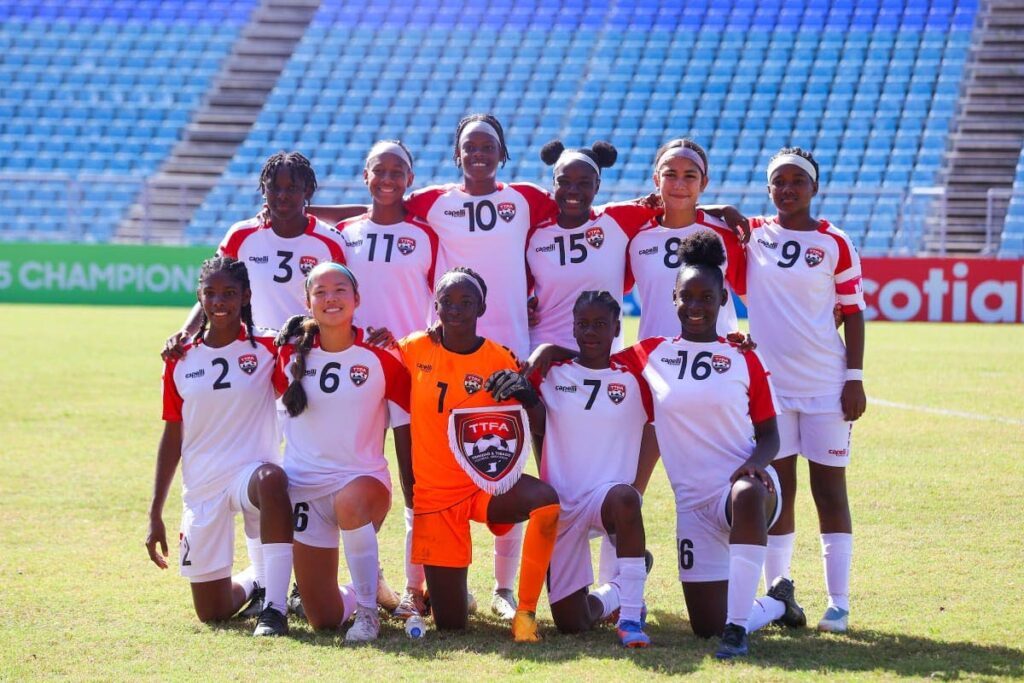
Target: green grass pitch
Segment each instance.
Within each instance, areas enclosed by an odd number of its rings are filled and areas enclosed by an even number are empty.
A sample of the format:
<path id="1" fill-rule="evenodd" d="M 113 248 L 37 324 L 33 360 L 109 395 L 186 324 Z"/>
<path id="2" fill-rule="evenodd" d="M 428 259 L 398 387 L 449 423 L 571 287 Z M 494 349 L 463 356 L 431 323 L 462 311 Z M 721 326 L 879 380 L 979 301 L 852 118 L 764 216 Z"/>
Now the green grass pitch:
<path id="1" fill-rule="evenodd" d="M 301 680 L 310 676 L 338 679 L 493 680 L 500 678 L 624 681 L 639 677 L 772 680 L 833 675 L 845 679 L 1024 678 L 1020 600 L 1024 582 L 1024 545 L 1020 540 L 1024 463 L 1024 327 L 870 323 L 865 381 L 869 397 L 892 403 L 873 403 L 855 431 L 850 481 L 855 537 L 851 630 L 846 636 L 768 629 L 752 637 L 750 657 L 724 666 L 711 657 L 715 644 L 691 636 L 675 569 L 673 504 L 663 470 L 659 466 L 645 501 L 649 545 L 657 561 L 647 589 L 653 648 L 624 652 L 610 627 L 581 636 L 557 635 L 542 599 L 543 644 L 519 646 L 488 612 L 472 618 L 469 633 L 452 635 L 431 631 L 425 641 L 409 641 L 398 624 L 386 623 L 376 645 L 352 647 L 335 634 L 315 634 L 294 618 L 290 638 L 253 641 L 251 621 L 207 628 L 193 616 L 187 581 L 151 565 L 142 546 L 160 421 L 158 348 L 185 315 L 180 309 L 0 305 L 0 444 L 0 680 L 45 679 Z M 800 599 L 815 624 L 825 605 L 815 515 L 802 468 L 794 573 Z M 401 510 L 393 510 L 381 534 L 381 559 L 392 585 L 403 583 Z M 478 527 L 470 587 L 486 609 L 493 574 L 490 537 Z M 178 521 L 180 498 L 177 480 L 164 517 L 171 536 Z M 236 567 L 245 561 L 239 538 Z"/>

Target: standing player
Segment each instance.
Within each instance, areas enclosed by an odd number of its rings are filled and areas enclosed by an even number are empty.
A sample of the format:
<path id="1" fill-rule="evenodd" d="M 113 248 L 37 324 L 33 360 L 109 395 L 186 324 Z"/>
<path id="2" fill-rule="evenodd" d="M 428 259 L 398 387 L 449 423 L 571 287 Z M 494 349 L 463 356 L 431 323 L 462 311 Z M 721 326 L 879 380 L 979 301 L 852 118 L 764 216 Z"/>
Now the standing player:
<path id="1" fill-rule="evenodd" d="M 785 148 L 772 158 L 767 171 L 769 193 L 779 213 L 775 218 L 752 218 L 753 236 L 747 247 L 747 281 L 751 331 L 772 370 L 780 404 L 779 429 L 781 437 L 780 459 L 774 463 L 786 492 L 796 488 L 796 454 L 803 454 L 809 462 L 811 489 L 819 519 L 828 606 L 818 625 L 821 630 L 843 632 L 848 626 L 852 530 L 845 475 L 850 456 L 852 423 L 862 415 L 866 406 L 862 369 L 865 337 L 860 259 L 847 235 L 826 221 L 811 217 L 811 203 L 818 190 L 818 166 L 811 154 L 798 148 Z M 792 492 L 785 497 L 781 519 L 770 537 L 766 576 L 789 576 L 795 525 Z M 845 346 L 836 328 L 832 308 L 838 299 L 844 318 Z"/>
<path id="2" fill-rule="evenodd" d="M 291 508 L 277 444 L 272 376 L 276 355 L 271 339 L 256 336 L 250 304 L 251 293 L 245 264 L 230 258 L 216 257 L 203 262 L 197 295 L 201 309 L 199 328 L 183 360 L 167 359 L 163 379 L 163 418 L 166 423 L 159 447 L 147 547 L 151 559 L 159 568 L 166 568 L 167 540 L 161 513 L 178 463 L 182 464 L 183 511 L 180 538 L 180 573 L 190 579 L 196 615 L 204 622 L 228 619 L 248 600 L 257 585 L 254 567 L 232 577 L 235 512 L 244 516 L 246 538 L 261 542 L 265 571 L 266 604 L 260 614 L 254 635 L 281 635 L 288 632 L 286 599 L 292 561 Z"/>
<path id="3" fill-rule="evenodd" d="M 681 264 L 673 297 L 682 331 L 675 339 L 661 337 L 644 340 L 614 357 L 645 377 L 653 394 L 656 425 L 663 460 L 676 497 L 680 576 L 692 628 L 701 637 L 723 634 L 716 657 L 726 659 L 747 654 L 747 634 L 777 619 L 790 626 L 803 626 L 803 613 L 794 600 L 792 583 L 785 579 L 774 582 L 765 598 L 754 600 L 766 554 L 767 531 L 778 516 L 781 493 L 776 475 L 769 465 L 779 446 L 774 400 L 767 373 L 758 355 L 725 341 L 716 332 L 718 313 L 728 300 L 721 269 L 726 256 L 719 239 L 709 231 L 700 231 L 682 241 L 679 252 Z"/>
<path id="4" fill-rule="evenodd" d="M 744 294 L 742 263 L 742 248 L 734 232 L 721 220 L 699 209 L 698 202 L 708 183 L 706 153 L 700 145 L 688 139 L 675 139 L 662 146 L 656 153 L 653 178 L 664 208 L 664 214 L 639 232 L 630 242 L 628 252 L 630 274 L 635 279 L 641 308 L 639 332 L 640 339 L 656 336 L 674 336 L 679 327 L 671 297 L 680 265 L 679 246 L 682 240 L 695 232 L 709 230 L 720 239 L 727 256 L 723 271 L 727 283 L 734 293 Z M 719 333 L 724 336 L 739 329 L 734 306 L 730 301 L 719 318 Z"/>
<path id="5" fill-rule="evenodd" d="M 573 346 L 573 303 L 581 291 L 610 291 L 621 308 L 622 294 L 633 286 L 627 279 L 626 256 L 627 245 L 640 227 L 648 223 L 657 212 L 635 203 L 613 204 L 592 211 L 592 203 L 600 187 L 601 169 L 611 167 L 617 158 L 617 150 L 607 142 L 597 142 L 590 148 L 566 150 L 560 141 L 552 141 L 543 146 L 540 156 L 545 163 L 553 166 L 555 198 L 559 211 L 557 216 L 543 222 L 532 230 L 527 244 L 526 259 L 537 303 L 535 315 L 539 320 L 530 330 L 530 349 L 536 349 L 541 343 L 551 343 L 566 347 Z M 620 336 L 615 342 L 615 350 L 621 349 L 622 341 Z"/>
<path id="6" fill-rule="evenodd" d="M 454 409 L 521 404 L 528 413 L 532 429 L 542 429 L 545 409 L 530 384 L 517 372 L 518 362 L 511 351 L 477 334 L 476 323 L 486 312 L 486 284 L 476 273 L 466 268 L 449 270 L 435 285 L 435 309 L 440 322 L 440 344 L 423 332 L 406 337 L 399 344 L 403 360 L 412 377 L 411 432 L 413 447 L 411 464 L 399 462 L 404 477 L 411 473 L 414 512 L 412 560 L 424 565 L 435 622 L 440 629 L 464 629 L 467 622 L 466 576 L 472 555 L 469 521 L 485 522 L 495 535 L 507 534 L 515 524 L 527 521 L 517 607 L 512 623 L 512 634 L 517 641 L 539 641 L 535 613 L 555 539 L 559 509 L 557 496 L 551 487 L 528 475 L 522 475 L 508 491 L 493 495 L 482 489 L 458 463 L 449 444 L 449 420 Z M 526 449 L 526 434 L 520 434 L 517 444 Z"/>
<path id="7" fill-rule="evenodd" d="M 307 304 L 313 318 L 291 320 L 279 337 L 281 343 L 298 333 L 298 340 L 281 348 L 277 379 L 281 384 L 292 378 L 282 398 L 288 414 L 284 427 L 286 444 L 284 461 L 295 506 L 295 574 L 307 619 L 314 628 L 338 628 L 355 609 L 355 621 L 344 637 L 351 642 L 374 640 L 379 634 L 376 594 L 379 568 L 377 533 L 390 507 L 391 483 L 384 452 L 385 431 L 390 422 L 395 431 L 395 444 L 400 458 L 408 458 L 409 440 L 408 413 L 409 375 L 398 360 L 385 351 L 364 344 L 361 330 L 351 324 L 360 300 L 356 279 L 345 265 L 329 262 L 316 266 L 306 279 Z M 354 590 L 337 586 L 339 527 Z"/>
<path id="8" fill-rule="evenodd" d="M 597 621 L 619 610 L 618 635 L 624 647 L 647 647 L 651 641 L 643 629 L 643 595 L 646 578 L 644 526 L 637 483 L 642 440 L 653 439 L 653 430 L 648 435 L 645 425 L 653 420 L 651 394 L 645 381 L 631 373 L 625 366 L 608 360 L 613 343 L 620 333 L 619 303 L 610 292 L 585 291 L 575 300 L 573 332 L 579 351 L 575 358 L 551 366 L 543 379 L 537 371 L 529 376 L 548 409 L 539 475 L 558 492 L 561 508 L 558 534 L 549 572 L 548 591 L 555 624 L 563 633 L 589 630 Z M 593 580 L 589 543 L 591 536 L 614 537 L 618 568 L 613 580 L 588 593 Z"/>

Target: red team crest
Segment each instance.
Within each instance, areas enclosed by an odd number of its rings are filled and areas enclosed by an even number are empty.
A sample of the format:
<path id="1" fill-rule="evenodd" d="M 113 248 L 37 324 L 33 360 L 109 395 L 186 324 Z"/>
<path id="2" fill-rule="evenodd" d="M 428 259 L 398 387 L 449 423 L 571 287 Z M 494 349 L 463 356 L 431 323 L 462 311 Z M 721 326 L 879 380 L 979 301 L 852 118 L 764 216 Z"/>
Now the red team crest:
<path id="1" fill-rule="evenodd" d="M 238 362 L 240 369 L 248 375 L 252 375 L 258 367 L 258 360 L 255 354 L 246 354 L 238 357 Z"/>
<path id="2" fill-rule="evenodd" d="M 726 356 L 715 354 L 712 358 L 712 366 L 715 371 L 721 374 L 729 370 L 731 366 L 731 360 Z"/>
<path id="3" fill-rule="evenodd" d="M 608 395 L 612 402 L 617 405 L 621 403 L 626 398 L 626 386 L 620 383 L 609 383 L 607 389 Z"/>
<path id="4" fill-rule="evenodd" d="M 450 419 L 449 432 L 450 445 L 461 467 L 479 487 L 494 495 L 507 491 L 515 484 L 525 465 L 526 440 L 523 436 L 529 431 L 525 413 L 521 408 L 489 408 L 459 409 L 453 411 Z"/>
<path id="5" fill-rule="evenodd" d="M 362 385 L 367 381 L 369 373 L 369 368 L 364 365 L 355 365 L 350 368 L 350 378 L 357 387 Z"/>
<path id="6" fill-rule="evenodd" d="M 805 261 L 809 267 L 814 267 L 820 264 L 824 259 L 825 253 L 822 249 L 814 247 L 806 249 L 805 256 Z"/>
<path id="7" fill-rule="evenodd" d="M 483 380 L 480 376 L 473 374 L 466 374 L 464 381 L 464 386 L 468 394 L 472 395 L 482 388 Z"/>
<path id="8" fill-rule="evenodd" d="M 401 254 L 408 255 L 414 251 L 416 247 L 416 240 L 410 237 L 400 237 L 397 242 L 397 248 Z"/>
<path id="9" fill-rule="evenodd" d="M 497 211 L 499 216 L 506 222 L 510 222 L 515 217 L 516 211 L 515 203 L 509 202 L 502 202 L 497 205 Z"/>
<path id="10" fill-rule="evenodd" d="M 299 266 L 300 270 L 304 275 L 308 275 L 311 271 L 318 263 L 318 258 L 311 256 L 302 256 L 299 261 Z"/>
<path id="11" fill-rule="evenodd" d="M 598 249 L 601 247 L 605 239 L 604 231 L 599 227 L 594 227 L 587 230 L 585 234 L 586 240 L 593 248 Z"/>

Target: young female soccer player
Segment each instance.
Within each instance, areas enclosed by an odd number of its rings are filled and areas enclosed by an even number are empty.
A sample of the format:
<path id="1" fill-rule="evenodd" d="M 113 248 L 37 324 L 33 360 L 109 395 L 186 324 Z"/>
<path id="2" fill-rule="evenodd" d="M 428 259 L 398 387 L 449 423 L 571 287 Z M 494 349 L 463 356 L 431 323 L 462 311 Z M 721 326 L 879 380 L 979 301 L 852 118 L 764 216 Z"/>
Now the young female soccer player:
<path id="1" fill-rule="evenodd" d="M 246 537 L 262 541 L 266 598 L 254 635 L 281 635 L 288 632 L 286 599 L 292 564 L 291 507 L 278 449 L 272 376 L 276 355 L 271 339 L 256 336 L 250 304 L 251 293 L 246 265 L 232 258 L 218 257 L 206 260 L 201 268 L 197 296 L 201 309 L 200 325 L 182 360 L 166 360 L 163 379 L 163 406 L 164 432 L 160 442 L 146 547 L 154 564 L 166 569 L 167 543 L 162 511 L 177 465 L 182 463 L 183 511 L 180 538 L 180 573 L 190 579 L 195 612 L 203 622 L 227 619 L 238 611 L 254 590 L 257 580 L 252 567 L 232 578 L 235 513 L 243 513 Z"/>
<path id="2" fill-rule="evenodd" d="M 768 168 L 768 191 L 778 211 L 777 217 L 752 219 L 753 237 L 747 246 L 747 287 L 751 330 L 772 372 L 780 403 L 779 432 L 781 437 L 780 458 L 774 464 L 786 492 L 781 518 L 770 537 L 766 576 L 789 576 L 795 526 L 793 504 L 796 481 L 796 453 L 803 454 L 809 461 L 811 489 L 818 513 L 829 606 L 818 625 L 821 630 L 843 632 L 847 628 L 849 608 L 849 582 L 852 551 L 852 526 L 846 488 L 845 469 L 850 460 L 851 424 L 863 414 L 866 404 L 862 372 L 865 335 L 860 260 L 847 235 L 826 221 L 813 218 L 810 205 L 818 189 L 818 166 L 811 154 L 798 148 L 785 148 L 772 159 Z M 844 318 L 845 346 L 836 328 L 832 307 L 838 299 Z"/>
<path id="3" fill-rule="evenodd" d="M 376 535 L 389 509 L 391 484 L 383 449 L 387 425 L 394 427 L 396 450 L 408 459 L 409 439 L 408 414 L 409 375 L 399 362 L 386 351 L 364 344 L 362 331 L 351 324 L 360 301 L 357 280 L 346 266 L 328 261 L 315 267 L 306 279 L 307 303 L 312 318 L 290 322 L 278 337 L 282 342 L 298 334 L 297 341 L 283 345 L 278 366 L 279 382 L 292 378 L 282 399 L 287 410 L 284 463 L 295 505 L 295 575 L 307 619 L 314 628 L 337 628 L 355 611 L 355 621 L 345 636 L 347 641 L 376 640 L 380 626 L 377 614 L 378 548 Z M 354 590 L 337 587 L 339 528 Z"/>
<path id="4" fill-rule="evenodd" d="M 726 282 L 734 292 L 743 293 L 743 271 L 737 264 L 743 264 L 742 248 L 734 232 L 721 220 L 698 209 L 699 196 L 707 187 L 708 156 L 701 146 L 689 139 L 675 139 L 662 146 L 656 153 L 653 178 L 665 213 L 640 231 L 630 242 L 628 252 L 630 274 L 635 279 L 641 308 L 639 334 L 640 339 L 656 336 L 674 336 L 679 328 L 671 297 L 680 265 L 679 245 L 684 238 L 698 231 L 707 230 L 718 236 L 727 255 L 723 268 Z M 734 305 L 729 301 L 719 319 L 719 333 L 723 336 L 738 329 Z"/>
<path id="5" fill-rule="evenodd" d="M 644 380 L 632 374 L 625 366 L 608 360 L 614 341 L 620 335 L 619 302 L 609 291 L 583 291 L 573 305 L 573 332 L 579 352 L 575 358 L 551 366 L 543 379 L 538 371 L 529 376 L 548 409 L 539 473 L 558 493 L 561 507 L 558 534 L 549 572 L 548 592 L 555 624 L 562 632 L 578 632 L 592 628 L 597 621 L 619 609 L 618 634 L 623 645 L 633 648 L 649 646 L 650 641 L 642 626 L 643 592 L 646 579 L 644 530 L 640 494 L 636 488 L 642 437 L 653 439 L 653 430 L 647 433 L 644 426 L 653 420 L 651 393 Z M 591 536 L 614 537 L 618 569 L 613 580 L 588 593 L 593 580 L 589 543 Z"/>
<path id="6" fill-rule="evenodd" d="M 531 231 L 527 244 L 526 259 L 537 305 L 535 315 L 539 320 L 530 330 L 530 348 L 534 349 L 544 342 L 567 347 L 573 346 L 573 303 L 580 292 L 590 290 L 611 292 L 621 307 L 622 293 L 633 285 L 627 281 L 626 252 L 629 240 L 659 212 L 634 203 L 610 204 L 595 211 L 590 207 L 600 187 L 601 169 L 611 167 L 617 158 L 617 150 L 607 142 L 597 142 L 590 148 L 568 150 L 557 140 L 546 144 L 539 153 L 543 161 L 554 168 L 554 195 L 559 211 L 557 216 L 541 223 Z M 622 341 L 619 337 L 615 343 L 615 350 L 621 349 Z"/>
<path id="7" fill-rule="evenodd" d="M 709 231 L 700 231 L 683 240 L 679 250 L 681 262 L 673 298 L 682 330 L 677 338 L 650 338 L 613 357 L 644 376 L 651 389 L 661 454 L 676 497 L 680 577 L 692 627 L 698 636 L 723 635 L 716 657 L 729 658 L 747 654 L 747 634 L 776 619 L 793 626 L 803 625 L 803 614 L 793 598 L 792 582 L 782 579 L 772 585 L 767 597 L 754 601 L 766 552 L 767 529 L 774 523 L 782 496 L 776 475 L 769 465 L 778 450 L 779 440 L 773 394 L 764 365 L 754 351 L 745 351 L 717 336 L 717 316 L 728 300 L 721 269 L 726 257 L 720 239 Z"/>
<path id="8" fill-rule="evenodd" d="M 524 473 L 507 492 L 493 495 L 483 490 L 460 465 L 449 445 L 449 414 L 456 409 L 520 404 L 526 409 L 533 430 L 542 429 L 545 409 L 530 384 L 517 372 L 518 362 L 511 351 L 477 334 L 477 322 L 485 313 L 487 287 L 482 278 L 469 268 L 456 268 L 445 273 L 435 285 L 435 309 L 440 322 L 440 344 L 423 331 L 399 341 L 403 361 L 412 376 L 411 431 L 413 446 L 411 465 L 399 453 L 402 476 L 412 476 L 413 502 L 415 517 L 413 527 L 412 560 L 424 566 L 435 622 L 440 629 L 464 629 L 467 618 L 466 575 L 472 556 L 469 521 L 485 522 L 496 535 L 506 534 L 514 525 L 528 520 L 523 547 L 517 611 L 512 621 L 512 634 L 517 641 L 538 641 L 535 609 L 548 567 L 555 538 L 559 508 L 557 495 L 550 486 Z M 517 444 L 525 450 L 528 434 L 519 434 Z"/>

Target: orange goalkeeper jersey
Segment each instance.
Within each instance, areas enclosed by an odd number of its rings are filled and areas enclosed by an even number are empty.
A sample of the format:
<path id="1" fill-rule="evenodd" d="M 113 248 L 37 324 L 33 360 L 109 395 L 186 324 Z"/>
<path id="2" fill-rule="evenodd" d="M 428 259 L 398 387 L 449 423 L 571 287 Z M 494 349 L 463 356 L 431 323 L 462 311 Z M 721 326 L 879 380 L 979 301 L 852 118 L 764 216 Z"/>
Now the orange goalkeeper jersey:
<path id="1" fill-rule="evenodd" d="M 410 406 L 413 471 L 415 479 L 414 492 L 414 512 L 418 514 L 448 509 L 480 490 L 458 464 L 449 447 L 448 432 L 449 417 L 452 409 L 517 404 L 513 399 L 502 402 L 495 401 L 483 387 L 487 379 L 497 370 L 519 368 L 518 360 L 510 350 L 487 339 L 476 351 L 466 354 L 455 353 L 434 342 L 423 332 L 417 332 L 399 341 L 403 362 L 411 375 L 412 383 Z"/>

